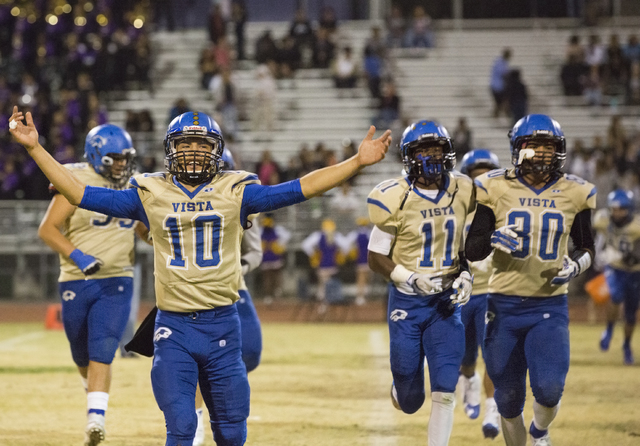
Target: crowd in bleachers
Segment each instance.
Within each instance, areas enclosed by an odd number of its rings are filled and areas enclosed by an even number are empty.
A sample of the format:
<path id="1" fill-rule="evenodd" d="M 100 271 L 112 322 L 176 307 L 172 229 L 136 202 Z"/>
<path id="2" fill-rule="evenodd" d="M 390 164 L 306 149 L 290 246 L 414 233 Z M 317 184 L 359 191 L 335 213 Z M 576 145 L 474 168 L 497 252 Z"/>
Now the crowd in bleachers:
<path id="1" fill-rule="evenodd" d="M 61 162 L 75 162 L 81 157 L 85 133 L 94 126 L 107 122 L 106 95 L 126 89 L 132 82 L 136 88 L 144 88 L 149 85 L 149 69 L 151 61 L 150 45 L 145 25 L 148 15 L 142 1 L 103 0 L 96 3 L 85 0 L 69 3 L 34 1 L 0 2 L 0 122 L 7 122 L 14 105 L 19 105 L 24 112 L 30 111 L 39 130 L 42 144 Z M 24 198 L 31 199 L 48 199 L 47 181 L 21 147 L 11 142 L 7 128 L 4 124 L 0 129 L 0 199 Z"/>
<path id="2" fill-rule="evenodd" d="M 583 96 L 589 105 L 640 105 L 640 42 L 637 34 L 631 34 L 627 36 L 612 34 L 608 37 L 608 43 L 602 43 L 599 35 L 594 33 L 589 36 L 587 42 L 583 44 L 579 35 L 573 35 L 569 40 L 566 52 L 566 59 L 561 71 L 561 79 L 565 96 Z"/>

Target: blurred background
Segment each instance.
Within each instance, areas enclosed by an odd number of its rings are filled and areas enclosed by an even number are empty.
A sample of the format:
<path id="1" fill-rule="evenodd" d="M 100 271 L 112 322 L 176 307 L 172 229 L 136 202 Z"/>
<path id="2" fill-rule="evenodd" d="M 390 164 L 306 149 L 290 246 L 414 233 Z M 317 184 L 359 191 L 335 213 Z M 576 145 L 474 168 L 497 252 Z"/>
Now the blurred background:
<path id="1" fill-rule="evenodd" d="M 298 178 L 311 170 L 336 163 L 354 154 L 369 125 L 393 129 L 394 147 L 407 124 L 420 119 L 437 119 L 448 128 L 460 158 L 475 147 L 494 150 L 504 166 L 511 166 L 507 133 L 517 119 L 528 113 L 546 113 L 560 122 L 566 135 L 569 154 L 565 169 L 596 184 L 601 208 L 608 192 L 619 186 L 640 192 L 640 3 L 636 0 L 230 0 L 218 1 L 202 0 L 0 0 L 0 122 L 7 123 L 13 104 L 33 113 L 43 146 L 62 163 L 82 161 L 84 137 L 93 126 L 109 122 L 125 127 L 133 137 L 139 172 L 164 171 L 163 141 L 168 122 L 179 114 L 193 109 L 209 113 L 221 124 L 226 144 L 235 156 L 237 168 L 257 173 L 264 185 Z M 268 215 L 263 246 L 276 256 L 247 278 L 259 309 L 295 303 L 288 318 L 309 318 L 324 311 L 304 305 L 315 301 L 321 258 L 330 254 L 339 288 L 334 304 L 348 308 L 373 308 L 382 320 L 387 286 L 371 273 L 361 273 L 362 235 L 370 231 L 366 219 L 366 196 L 377 183 L 402 174 L 396 147 L 384 161 L 322 197 Z M 57 302 L 58 257 L 37 238 L 37 228 L 49 203 L 48 182 L 21 147 L 11 141 L 6 124 L 0 127 L 0 302 L 19 304 Z M 152 248 L 139 243 L 137 278 L 143 302 L 153 303 Z M 336 249 L 329 254 L 317 250 L 317 232 L 330 228 Z M 580 284 L 575 284 L 571 296 L 577 308 L 587 300 Z M 354 318 L 347 313 L 336 313 L 335 317 Z"/>

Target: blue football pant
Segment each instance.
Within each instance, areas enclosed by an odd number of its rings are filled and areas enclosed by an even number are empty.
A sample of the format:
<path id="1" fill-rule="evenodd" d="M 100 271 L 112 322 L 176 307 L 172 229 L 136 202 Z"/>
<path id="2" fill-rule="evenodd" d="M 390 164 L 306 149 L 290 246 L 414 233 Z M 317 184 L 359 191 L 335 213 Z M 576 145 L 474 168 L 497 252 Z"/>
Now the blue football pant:
<path id="1" fill-rule="evenodd" d="M 631 325 L 636 324 L 636 315 L 640 301 L 640 272 L 630 272 L 607 267 L 605 270 L 605 279 L 610 292 L 612 302 L 616 304 L 623 304 L 625 322 Z"/>
<path id="2" fill-rule="evenodd" d="M 254 370 L 259 366 L 262 349 L 262 340 L 261 327 L 256 310 L 249 292 L 246 290 L 239 290 L 240 299 L 236 303 L 241 328 L 242 340 L 242 359 L 248 373 Z"/>
<path id="3" fill-rule="evenodd" d="M 107 364 L 111 364 L 129 317 L 133 285 L 133 279 L 128 277 L 114 277 L 114 278 L 68 281 L 59 283 L 59 291 L 62 298 L 62 320 L 66 335 L 70 343 L 73 361 L 80 367 L 87 367 L 91 361 Z"/>
<path id="4" fill-rule="evenodd" d="M 504 418 L 515 418 L 523 412 L 526 394 L 526 376 L 528 367 L 533 396 L 538 403 L 546 407 L 554 407 L 559 403 L 564 389 L 565 381 L 569 368 L 569 350 L 568 307 L 566 295 L 547 298 L 523 298 L 492 294 L 488 300 L 487 321 L 484 354 L 488 373 L 495 386 L 495 398 L 499 412 Z"/>
<path id="5" fill-rule="evenodd" d="M 246 439 L 246 420 L 249 414 L 249 401 L 250 393 L 246 370 L 241 357 L 241 345 L 240 324 L 235 304 L 193 313 L 182 313 L 159 311 L 156 318 L 154 338 L 154 358 L 151 373 L 152 386 L 156 400 L 165 417 L 167 432 L 166 446 L 191 446 L 196 432 L 197 422 L 194 406 L 196 386 L 199 382 L 204 401 L 208 409 L 215 442 L 219 446 L 242 446 Z"/>
<path id="6" fill-rule="evenodd" d="M 468 366 L 476 363 L 478 355 L 478 347 L 482 347 L 485 333 L 485 322 L 487 307 L 487 302 L 488 294 L 481 294 L 477 295 L 472 295 L 468 303 L 461 308 L 461 319 L 465 329 L 465 348 L 462 365 Z"/>
<path id="7" fill-rule="evenodd" d="M 405 413 L 414 413 L 421 407 L 425 400 L 424 359 L 426 355 L 429 370 L 431 391 L 454 393 L 458 379 L 458 374 L 464 351 L 464 328 L 460 316 L 460 307 L 452 305 L 450 301 L 451 290 L 432 296 L 424 296 L 406 295 L 390 285 L 388 313 L 388 319 L 390 338 L 390 356 L 391 368 L 400 406 Z"/>

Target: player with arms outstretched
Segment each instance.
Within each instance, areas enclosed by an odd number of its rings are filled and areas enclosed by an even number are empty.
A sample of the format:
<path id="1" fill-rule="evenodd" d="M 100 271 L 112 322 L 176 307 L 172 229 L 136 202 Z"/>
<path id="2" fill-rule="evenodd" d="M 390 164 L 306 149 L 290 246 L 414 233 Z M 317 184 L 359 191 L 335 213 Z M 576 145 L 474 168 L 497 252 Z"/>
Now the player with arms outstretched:
<path id="1" fill-rule="evenodd" d="M 85 185 L 52 158 L 38 142 L 38 135 L 30 112 L 24 116 L 15 106 L 10 121 L 10 132 L 26 149 L 52 183 L 72 204 L 116 217 L 136 219 L 146 224 L 153 238 L 155 265 L 157 314 L 154 339 L 155 348 L 151 377 L 155 397 L 165 416 L 167 431 L 166 446 L 191 446 L 196 432 L 195 393 L 198 381 L 211 416 L 215 442 L 220 446 L 243 445 L 246 440 L 246 422 L 249 412 L 249 387 L 245 365 L 242 361 L 239 320 L 236 305 L 240 275 L 240 241 L 250 215 L 291 205 L 321 194 L 343 182 L 365 167 L 383 160 L 391 141 L 390 130 L 374 141 L 375 127 L 371 126 L 356 155 L 338 164 L 309 173 L 300 179 L 274 186 L 261 186 L 255 175 L 244 172 L 220 171 L 224 142 L 218 124 L 205 113 L 189 112 L 178 116 L 170 123 L 165 140 L 165 164 L 168 172 L 133 176 L 131 183 L 134 188 L 118 191 Z"/>
<path id="2" fill-rule="evenodd" d="M 591 211 L 595 206 L 596 191 L 593 185 L 575 176 L 561 173 L 566 157 L 565 139 L 559 124 L 547 115 L 527 115 L 517 122 L 510 134 L 513 169 L 494 170 L 475 179 L 478 205 L 465 247 L 469 261 L 481 261 L 494 251 L 493 270 L 490 280 L 484 356 L 489 375 L 495 386 L 495 400 L 502 418 L 503 435 L 508 446 L 526 446 L 527 434 L 522 413 L 525 401 L 527 369 L 535 401 L 533 405 L 534 417 L 529 429 L 533 446 L 551 445 L 548 428 L 557 414 L 569 366 L 569 343 L 567 291 L 569 281 L 589 267 L 595 254 L 591 226 Z M 574 243 L 574 252 L 569 257 L 568 248 L 569 235 Z"/>
<path id="3" fill-rule="evenodd" d="M 469 302 L 462 307 L 461 314 L 462 321 L 465 327 L 465 351 L 460 370 L 461 374 L 459 384 L 462 388 L 465 413 L 472 419 L 476 419 L 480 415 L 481 380 L 476 368 L 479 347 L 483 348 L 488 292 L 488 285 L 492 270 L 492 262 L 493 254 L 481 261 L 470 263 L 471 271 L 474 277 L 472 294 Z M 464 155 L 459 170 L 472 179 L 490 171 L 500 168 L 499 159 L 494 153 L 486 149 L 476 149 Z M 486 371 L 482 383 L 486 394 L 485 411 L 482 427 L 485 438 L 494 438 L 499 434 L 500 418 L 494 398 L 494 386 Z M 467 232 L 475 212 L 468 217 Z"/>
<path id="4" fill-rule="evenodd" d="M 416 413 L 425 400 L 424 361 L 425 355 L 429 369 L 432 398 L 432 406 L 428 432 L 429 446 L 444 446 L 448 444 L 453 424 L 454 394 L 464 350 L 464 327 L 460 318 L 460 305 L 468 301 L 471 291 L 472 278 L 462 251 L 466 217 L 475 205 L 473 184 L 467 176 L 453 171 L 456 159 L 452 142 L 446 129 L 434 121 L 419 121 L 407 127 L 403 134 L 400 146 L 406 176 L 384 181 L 374 188 L 368 198 L 369 217 L 374 226 L 369 243 L 369 264 L 371 269 L 391 281 L 388 309 L 388 321 L 390 337 L 390 359 L 393 378 L 391 397 L 395 407 L 409 414 Z"/>
<path id="5" fill-rule="evenodd" d="M 133 288 L 134 229 L 146 238 L 146 228 L 133 220 L 113 218 L 104 214 L 83 209 L 69 202 L 63 195 L 55 193 L 37 234 L 60 256 L 59 292 L 62 298 L 62 322 L 71 347 L 72 357 L 80 372 L 87 396 L 88 413 L 85 434 L 85 445 L 95 446 L 105 438 L 105 416 L 108 404 L 111 375 L 111 364 L 129 317 Z M 85 139 L 85 163 L 69 164 L 64 166 L 85 184 L 115 189 L 125 188 L 133 171 L 135 151 L 129 134 L 118 126 L 107 124 L 92 128 Z"/>
<path id="6" fill-rule="evenodd" d="M 605 276 L 611 299 L 607 307 L 607 324 L 600 341 L 600 347 L 602 351 L 608 351 L 613 334 L 613 329 L 620 312 L 620 305 L 624 303 L 624 338 L 623 349 L 624 363 L 631 366 L 634 362 L 633 353 L 631 347 L 631 339 L 636 325 L 636 315 L 640 301 L 640 216 L 634 214 L 634 198 L 632 192 L 619 189 L 611 192 L 607 198 L 607 209 L 602 209 L 597 212 L 594 218 L 594 228 L 605 242 L 602 258 L 606 259 Z"/>

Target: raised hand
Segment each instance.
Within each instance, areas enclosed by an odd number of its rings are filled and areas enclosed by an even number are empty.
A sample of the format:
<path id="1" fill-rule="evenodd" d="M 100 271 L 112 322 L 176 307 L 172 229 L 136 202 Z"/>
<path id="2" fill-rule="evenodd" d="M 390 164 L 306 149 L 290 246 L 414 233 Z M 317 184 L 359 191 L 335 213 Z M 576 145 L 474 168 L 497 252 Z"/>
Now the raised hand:
<path id="1" fill-rule="evenodd" d="M 22 112 L 19 111 L 17 106 L 14 106 L 12 114 L 9 121 L 9 130 L 16 141 L 24 146 L 29 151 L 37 146 L 39 137 L 38 132 L 34 124 L 32 116 L 30 112 L 26 112 L 26 126 L 25 123 L 25 117 Z M 13 128 L 12 122 L 15 122 L 15 128 Z"/>
<path id="2" fill-rule="evenodd" d="M 366 166 L 374 164 L 384 159 L 392 140 L 390 130 L 386 130 L 379 138 L 373 139 L 376 129 L 372 124 L 366 136 L 360 144 L 358 151 L 358 158 L 360 166 Z"/>

